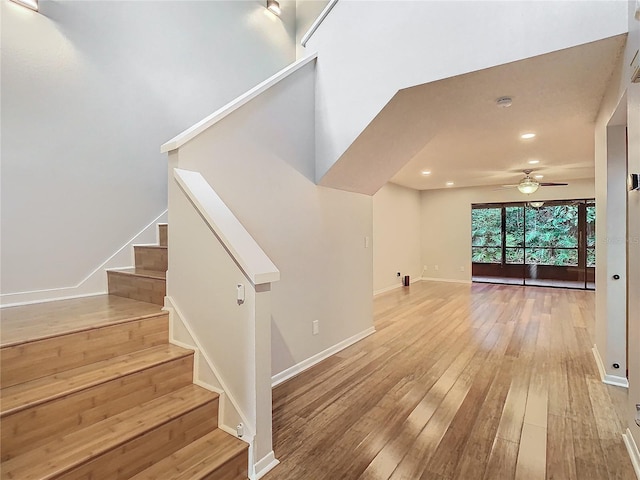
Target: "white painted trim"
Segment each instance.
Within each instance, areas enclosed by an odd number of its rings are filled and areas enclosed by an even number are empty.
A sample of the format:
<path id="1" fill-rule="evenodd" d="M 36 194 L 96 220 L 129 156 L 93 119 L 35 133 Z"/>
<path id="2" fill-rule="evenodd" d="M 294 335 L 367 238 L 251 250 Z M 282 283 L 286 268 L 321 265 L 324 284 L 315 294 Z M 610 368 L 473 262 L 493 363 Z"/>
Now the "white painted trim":
<path id="1" fill-rule="evenodd" d="M 220 403 L 222 408 L 226 408 L 226 400 L 228 400 L 232 407 L 241 419 L 245 426 L 245 434 L 243 438 L 246 437 L 248 442 L 251 443 L 254 436 L 255 426 L 250 423 L 235 399 L 229 392 L 229 390 L 214 364 L 205 352 L 184 315 L 176 304 L 172 297 L 166 295 L 164 309 L 173 314 L 170 316 L 170 342 L 185 348 L 195 348 L 202 357 L 214 376 L 220 384 L 224 394 Z M 195 345 L 193 346 L 188 346 L 174 338 L 173 329 L 171 322 L 179 321 L 187 331 Z M 221 414 L 218 418 L 224 418 Z M 232 426 L 227 427 L 232 430 Z"/>
<path id="2" fill-rule="evenodd" d="M 330 0 L 329 2 L 314 22 L 309 29 L 303 36 L 301 40 L 301 45 L 306 48 L 306 44 L 311 37 L 315 32 L 336 4 L 337 4 L 338 0 Z"/>
<path id="3" fill-rule="evenodd" d="M 258 480 L 265 475 L 280 463 L 275 457 L 273 450 L 260 460 L 255 463 L 254 468 L 254 472 L 250 479 L 254 480 Z"/>
<path id="4" fill-rule="evenodd" d="M 602 359 L 600 355 L 596 344 L 594 344 L 592 348 L 592 351 L 600 377 L 603 382 L 606 375 L 606 373 Z"/>
<path id="5" fill-rule="evenodd" d="M 628 378 L 624 377 L 607 374 L 605 369 L 604 364 L 600 355 L 596 344 L 593 345 L 592 351 L 599 374 L 603 383 L 611 385 L 625 388 L 629 388 Z"/>
<path id="6" fill-rule="evenodd" d="M 375 296 L 391 291 L 395 290 L 404 286 L 403 284 L 398 284 L 400 285 L 395 285 L 387 287 L 374 291 L 373 294 Z M 410 281 L 410 284 L 413 284 L 423 280 L 422 277 L 417 277 Z"/>
<path id="7" fill-rule="evenodd" d="M 199 172 L 185 170 L 174 168 L 174 177 L 181 189 L 197 210 L 250 281 L 255 285 L 278 281 L 281 273 L 258 244 Z"/>
<path id="8" fill-rule="evenodd" d="M 192 381 L 194 384 L 199 386 L 205 389 L 213 392 L 217 394 L 221 397 L 224 395 L 224 391 L 221 389 L 199 379 L 198 371 L 199 367 L 199 356 L 202 354 L 200 350 L 194 346 L 178 340 L 174 337 L 173 333 L 173 329 L 171 327 L 170 343 L 177 346 L 185 349 L 194 351 L 194 373 Z"/>
<path id="9" fill-rule="evenodd" d="M 194 378 L 193 381 L 194 384 L 201 387 L 206 390 L 208 390 L 215 393 L 219 395 L 221 400 L 224 393 L 222 390 L 201 380 Z M 175 342 L 170 342 L 173 343 Z"/>
<path id="10" fill-rule="evenodd" d="M 395 285 L 387 287 L 374 291 L 373 294 L 375 296 L 392 291 L 402 287 L 404 286 L 401 284 L 399 285 Z"/>
<path id="11" fill-rule="evenodd" d="M 77 294 L 65 296 L 41 298 L 10 303 L 0 305 L 0 309 L 35 304 L 63 300 L 83 298 L 106 294 L 107 290 L 83 294 Z M 22 292 L 18 294 L 4 294 L 7 295 L 25 295 L 37 293 L 69 289 L 71 290 L 77 287 L 64 287 L 66 288 L 47 290 L 42 290 L 30 292 Z M 0 295 L 1 298 L 5 295 Z"/>
<path id="12" fill-rule="evenodd" d="M 273 376 L 272 377 L 272 387 L 275 387 L 299 374 L 320 362 L 346 348 L 376 332 L 373 326 L 365 330 L 344 340 L 333 346 L 328 348 L 321 352 Z"/>
<path id="13" fill-rule="evenodd" d="M 246 443 L 251 444 L 246 439 L 244 435 L 243 436 L 242 438 L 241 438 L 237 436 L 237 432 L 233 429 L 225 424 L 219 424 L 218 427 L 220 429 L 232 436 L 239 439 L 240 440 L 244 441 Z"/>
<path id="14" fill-rule="evenodd" d="M 632 433 L 628 427 L 625 432 L 622 436 L 637 478 L 640 480 L 640 452 L 632 434 Z"/>
<path id="15" fill-rule="evenodd" d="M 449 283 L 471 284 L 472 282 L 471 280 L 449 279 L 444 278 L 426 277 L 422 277 L 421 280 L 426 281 L 444 282 Z"/>
<path id="16" fill-rule="evenodd" d="M 629 383 L 627 378 L 613 375 L 606 374 L 604 380 L 602 381 L 606 384 L 625 388 L 629 388 Z"/>
<path id="17" fill-rule="evenodd" d="M 107 293 L 105 268 L 114 268 L 107 265 L 119 254 L 127 248 L 131 248 L 138 237 L 145 233 L 148 229 L 157 224 L 158 220 L 167 214 L 167 209 L 162 212 L 99 265 L 84 278 L 76 284 L 71 286 L 20 292 L 0 294 L 0 300 L 1 308 L 40 303 L 52 301 L 80 298 L 99 295 Z M 97 286 L 85 285 L 93 281 Z M 83 292 L 83 287 L 91 291 Z M 134 258 L 132 250 L 130 260 Z M 126 267 L 117 266 L 121 269 Z"/>
<path id="18" fill-rule="evenodd" d="M 285 78 L 291 75 L 306 65 L 317 58 L 317 53 L 314 53 L 291 64 L 229 103 L 219 109 L 207 117 L 181 133 L 161 146 L 161 153 L 169 152 L 179 148 L 203 132 L 265 91 Z"/>

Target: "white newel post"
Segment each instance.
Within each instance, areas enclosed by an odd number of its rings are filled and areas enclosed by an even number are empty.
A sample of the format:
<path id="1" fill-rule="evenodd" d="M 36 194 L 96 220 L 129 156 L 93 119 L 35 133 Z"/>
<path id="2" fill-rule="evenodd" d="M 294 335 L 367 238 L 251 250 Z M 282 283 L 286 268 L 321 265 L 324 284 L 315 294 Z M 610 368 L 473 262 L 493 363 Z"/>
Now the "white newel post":
<path id="1" fill-rule="evenodd" d="M 255 285 L 255 321 L 256 385 L 256 403 L 257 407 L 256 418 L 256 434 L 254 442 L 254 460 L 256 468 L 256 473 L 270 469 L 278 463 L 274 456 L 272 444 L 272 397 L 271 374 L 271 283 Z"/>

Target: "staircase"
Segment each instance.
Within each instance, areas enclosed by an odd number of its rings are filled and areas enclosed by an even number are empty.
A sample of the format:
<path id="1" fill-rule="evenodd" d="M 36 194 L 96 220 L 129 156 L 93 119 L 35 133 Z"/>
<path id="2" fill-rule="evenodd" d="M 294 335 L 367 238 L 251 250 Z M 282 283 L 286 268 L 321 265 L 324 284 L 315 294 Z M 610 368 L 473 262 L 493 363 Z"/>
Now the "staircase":
<path id="1" fill-rule="evenodd" d="M 168 343 L 168 314 L 161 310 L 157 300 L 164 297 L 164 280 L 166 269 L 166 226 L 159 245 L 136 248 L 136 268 L 125 273 L 109 271 L 110 294 L 2 309 L 0 416 L 1 426 L 1 478 L 18 480 L 43 479 L 183 479 L 235 480 L 247 478 L 248 445 L 217 428 L 219 395 L 192 384 L 194 352 Z M 162 286 L 151 281 L 162 279 Z"/>
<path id="2" fill-rule="evenodd" d="M 166 275 L 168 258 L 167 253 L 167 224 L 159 224 L 159 245 L 134 245 L 135 268 L 131 268 L 112 270 L 107 270 L 108 284 L 108 290 L 110 294 L 156 304 L 163 305 L 166 292 Z"/>

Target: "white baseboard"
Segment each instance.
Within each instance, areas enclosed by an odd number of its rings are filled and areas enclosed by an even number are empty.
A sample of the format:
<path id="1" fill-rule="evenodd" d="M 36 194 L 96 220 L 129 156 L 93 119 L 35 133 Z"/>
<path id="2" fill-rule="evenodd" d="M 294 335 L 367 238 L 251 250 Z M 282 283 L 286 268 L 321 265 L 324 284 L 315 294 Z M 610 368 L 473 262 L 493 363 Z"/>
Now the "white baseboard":
<path id="1" fill-rule="evenodd" d="M 640 480 L 640 452 L 632 434 L 632 433 L 628 427 L 626 431 L 623 435 L 623 439 L 629 455 L 637 478 Z"/>
<path id="2" fill-rule="evenodd" d="M 600 376 L 603 383 L 611 385 L 625 388 L 629 388 L 628 380 L 626 377 L 618 376 L 607 374 L 605 369 L 604 364 L 600 355 L 596 344 L 593 345 L 592 351 L 597 367 Z"/>
<path id="3" fill-rule="evenodd" d="M 454 283 L 467 284 L 471 284 L 472 282 L 471 280 L 451 279 L 442 278 L 428 277 L 422 277 L 421 280 L 426 281 L 433 281 L 437 282 Z"/>
<path id="4" fill-rule="evenodd" d="M 401 284 L 398 284 L 379 289 L 374 291 L 373 294 L 374 296 L 401 288 L 405 285 Z M 411 284 L 421 281 L 422 279 L 421 277 L 417 277 L 410 281 Z"/>
<path id="5" fill-rule="evenodd" d="M 373 293 L 373 295 L 376 296 L 380 294 L 395 290 L 404 286 L 401 284 L 399 285 L 395 285 L 376 290 Z"/>
<path id="6" fill-rule="evenodd" d="M 150 242 L 157 238 L 157 222 L 166 217 L 167 211 L 165 210 L 133 237 L 99 265 L 83 279 L 76 284 L 71 286 L 37 290 L 0 294 L 0 304 L 1 308 L 60 300 L 78 298 L 99 295 L 107 293 L 107 276 L 104 270 L 115 268 L 124 268 L 131 265 L 133 257 L 133 245 L 140 242 Z"/>
<path id="7" fill-rule="evenodd" d="M 260 460 L 255 463 L 254 468 L 254 474 L 251 476 L 252 480 L 258 480 L 265 475 L 280 463 L 275 457 L 274 451 L 272 451 Z"/>
<path id="8" fill-rule="evenodd" d="M 333 346 L 328 348 L 321 352 L 273 376 L 272 377 L 272 387 L 275 387 L 308 369 L 325 359 L 352 345 L 370 335 L 376 332 L 373 326 L 355 335 L 344 340 Z"/>

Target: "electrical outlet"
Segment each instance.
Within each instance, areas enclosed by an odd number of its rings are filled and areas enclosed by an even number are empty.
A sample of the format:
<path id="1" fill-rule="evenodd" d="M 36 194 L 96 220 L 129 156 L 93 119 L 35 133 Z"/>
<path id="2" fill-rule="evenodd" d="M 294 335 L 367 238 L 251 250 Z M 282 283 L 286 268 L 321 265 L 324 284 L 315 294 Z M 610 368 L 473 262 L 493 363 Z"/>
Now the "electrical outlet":
<path id="1" fill-rule="evenodd" d="M 312 325 L 312 334 L 314 335 L 318 335 L 319 331 L 319 320 L 313 320 Z"/>
<path id="2" fill-rule="evenodd" d="M 364 248 L 368 248 L 370 243 L 370 239 L 369 236 L 365 236 L 364 239 Z"/>
<path id="3" fill-rule="evenodd" d="M 428 270 L 428 265 L 424 265 L 423 268 L 423 270 Z"/>
<path id="4" fill-rule="evenodd" d="M 464 266 L 460 266 L 459 270 L 461 271 L 459 272 L 464 272 L 465 269 Z"/>
<path id="5" fill-rule="evenodd" d="M 437 271 L 439 270 L 439 266 L 438 265 L 434 265 L 434 270 Z"/>

